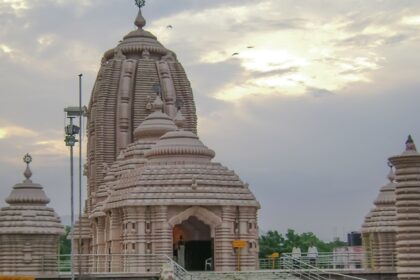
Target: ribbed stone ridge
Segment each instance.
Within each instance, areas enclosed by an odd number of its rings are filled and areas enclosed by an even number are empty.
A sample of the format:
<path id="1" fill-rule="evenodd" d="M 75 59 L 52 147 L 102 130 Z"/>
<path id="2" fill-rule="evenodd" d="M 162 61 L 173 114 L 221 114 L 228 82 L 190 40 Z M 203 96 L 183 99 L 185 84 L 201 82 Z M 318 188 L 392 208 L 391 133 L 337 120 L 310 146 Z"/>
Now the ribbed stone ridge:
<path id="1" fill-rule="evenodd" d="M 395 191 L 396 185 L 394 182 L 395 177 L 392 168 L 388 176 L 390 182 L 380 189 L 380 193 L 374 202 L 375 206 L 367 215 L 362 226 L 362 232 L 363 244 L 367 253 L 371 256 L 369 264 L 367 263 L 368 268 L 382 272 L 386 272 L 395 270 L 396 264 L 396 248 L 395 244 L 397 223 L 396 217 L 395 198 Z"/>
<path id="2" fill-rule="evenodd" d="M 414 142 L 409 135 L 406 145 L 406 149 L 401 155 L 392 157 L 388 160 L 395 166 L 396 181 L 397 183 L 395 194 L 396 192 L 397 228 L 397 239 L 396 244 L 397 248 L 398 274 L 399 279 L 407 279 L 413 280 L 420 279 L 420 243 L 418 242 L 420 234 L 420 156 L 415 148 Z"/>
<path id="3" fill-rule="evenodd" d="M 246 206 L 259 207 L 259 203 L 256 201 L 255 197 L 235 173 L 218 163 L 209 163 L 207 164 L 147 164 L 141 169 L 137 169 L 123 175 L 120 181 L 116 186 L 107 202 L 106 209 L 118 207 L 137 205 L 216 205 L 221 206 L 226 205 Z"/>
<path id="4" fill-rule="evenodd" d="M 195 134 L 189 131 L 178 130 L 176 131 L 169 132 L 162 136 L 153 148 L 145 153 L 146 159 L 153 161 L 162 161 L 164 160 L 169 161 L 174 160 L 179 161 L 183 159 L 187 160 L 187 158 L 192 161 L 210 161 L 215 155 L 214 151 L 206 147 L 199 139 Z"/>

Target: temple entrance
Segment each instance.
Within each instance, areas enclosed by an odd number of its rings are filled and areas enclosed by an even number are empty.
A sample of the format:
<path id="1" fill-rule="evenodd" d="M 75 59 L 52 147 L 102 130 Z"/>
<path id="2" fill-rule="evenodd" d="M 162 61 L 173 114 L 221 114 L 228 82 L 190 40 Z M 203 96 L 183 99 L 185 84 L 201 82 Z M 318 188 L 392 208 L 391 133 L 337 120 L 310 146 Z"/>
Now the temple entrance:
<path id="1" fill-rule="evenodd" d="M 206 260 L 207 264 L 211 263 L 207 260 L 213 257 L 213 241 L 211 237 L 211 231 L 209 226 L 202 222 L 196 216 L 190 216 L 189 218 L 181 223 L 174 226 L 173 231 L 173 236 L 174 260 L 188 271 L 204 271 L 206 268 Z"/>

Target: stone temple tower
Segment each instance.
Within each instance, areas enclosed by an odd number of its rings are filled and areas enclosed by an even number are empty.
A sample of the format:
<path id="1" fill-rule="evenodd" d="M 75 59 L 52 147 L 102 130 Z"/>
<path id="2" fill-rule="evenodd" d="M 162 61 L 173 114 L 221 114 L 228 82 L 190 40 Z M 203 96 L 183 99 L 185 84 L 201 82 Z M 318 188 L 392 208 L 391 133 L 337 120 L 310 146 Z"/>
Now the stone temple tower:
<path id="1" fill-rule="evenodd" d="M 219 271 L 232 271 L 237 269 L 239 263 L 242 270 L 255 270 L 258 266 L 258 230 L 257 213 L 260 205 L 248 186 L 233 171 L 214 161 L 215 152 L 203 144 L 197 135 L 197 120 L 191 87 L 186 75 L 175 54 L 161 45 L 154 35 L 144 30 L 145 21 L 140 10 L 135 21 L 138 30 L 130 32 L 117 47 L 105 53 L 91 97 L 88 113 L 88 198 L 85 216 L 77 223 L 74 238 L 83 238 L 82 242 L 75 242 L 75 246 L 82 245 L 75 251 L 104 256 L 112 255 L 112 263 L 96 258 L 90 272 L 157 272 L 161 266 L 154 256 L 167 256 L 188 270 L 204 270 L 206 266 Z M 141 8 L 145 1 L 138 0 L 137 4 Z M 137 260 L 129 260 L 129 256 L 139 256 Z M 85 229 L 86 225 L 90 225 L 90 234 Z"/>
<path id="2" fill-rule="evenodd" d="M 420 155 L 417 151 L 414 142 L 410 135 L 406 143 L 406 150 L 400 155 L 391 157 L 389 160 L 394 165 L 397 185 L 395 193 L 396 197 L 397 225 L 397 236 L 396 240 L 397 254 L 397 268 L 398 278 L 403 280 L 407 279 L 414 280 L 420 279 L 420 197 Z"/>
<path id="3" fill-rule="evenodd" d="M 92 94 L 89 105 L 88 116 L 88 171 L 89 199 L 87 207 L 89 211 L 93 207 L 90 194 L 97 192 L 97 187 L 104 182 L 104 169 L 114 161 L 123 149 L 133 142 L 133 130 L 152 112 L 151 104 L 154 100 L 157 93 L 161 96 L 164 103 L 164 111 L 173 119 L 179 106 L 186 119 L 185 129 L 197 134 L 197 120 L 194 100 L 190 83 L 182 66 L 178 61 L 175 54 L 159 43 L 154 35 L 143 29 L 146 23 L 140 8 L 135 23 L 137 30 L 128 33 L 116 47 L 105 52 Z"/>
<path id="4" fill-rule="evenodd" d="M 391 167 L 388 175 L 389 183 L 382 187 L 379 194 L 374 202 L 375 206 L 367 215 L 362 226 L 362 234 L 363 244 L 367 253 L 370 257 L 367 266 L 368 268 L 378 272 L 394 272 L 396 265 L 396 243 L 395 245 L 397 222 L 396 218 L 395 195 L 396 182 L 394 182 L 395 178 L 395 175 Z"/>
<path id="5" fill-rule="evenodd" d="M 22 183 L 16 184 L 6 201 L 9 205 L 0 210 L 0 274 L 40 275 L 45 274 L 56 273 L 57 269 L 56 256 L 58 252 L 58 248 L 59 236 L 64 234 L 64 230 L 59 218 L 52 208 L 46 207 L 50 200 L 45 194 L 41 185 L 33 183 L 31 179 L 32 173 L 29 167 L 31 157 L 27 154 L 24 159 L 27 164 L 27 167 L 24 173 L 25 179 Z"/>

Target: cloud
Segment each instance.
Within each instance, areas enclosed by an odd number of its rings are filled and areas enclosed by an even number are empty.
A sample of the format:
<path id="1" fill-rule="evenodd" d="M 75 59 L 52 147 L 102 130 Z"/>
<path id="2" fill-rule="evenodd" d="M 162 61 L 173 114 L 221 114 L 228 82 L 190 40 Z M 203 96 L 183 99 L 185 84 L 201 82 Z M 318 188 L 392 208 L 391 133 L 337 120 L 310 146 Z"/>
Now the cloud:
<path id="1" fill-rule="evenodd" d="M 64 156 L 68 154 L 68 147 L 64 146 L 64 142 L 61 138 L 56 140 L 42 140 L 38 141 L 33 144 L 34 151 L 33 154 L 35 155 L 60 156 Z"/>
<path id="2" fill-rule="evenodd" d="M 15 126 L 11 125 L 13 126 L 0 126 L 0 140 L 15 137 L 22 137 L 24 138 L 37 136 L 38 134 L 34 131 L 23 127 Z"/>
<path id="3" fill-rule="evenodd" d="M 11 13 L 17 15 L 21 15 L 21 12 L 25 10 L 29 9 L 28 1 L 26 0 L 2 0 L 0 3 L 0 15 L 7 14 Z"/>
<path id="4" fill-rule="evenodd" d="M 401 23 L 405 25 L 420 26 L 420 15 L 416 15 L 414 16 L 406 16 L 402 18 Z"/>
<path id="5" fill-rule="evenodd" d="M 4 146 L 13 147 L 22 151 L 29 150 L 35 155 L 52 156 L 59 156 L 66 155 L 68 150 L 63 141 L 63 132 L 51 130 L 45 131 L 37 131 L 25 127 L 12 124 L 6 124 L 6 121 L 0 121 L 4 124 L 0 126 L 0 141 L 2 141 Z"/>
<path id="6" fill-rule="evenodd" d="M 8 46 L 5 44 L 0 44 L 0 51 L 1 51 L 6 54 L 10 54 L 13 50 Z"/>
<path id="7" fill-rule="evenodd" d="M 312 96 L 316 98 L 332 96 L 336 94 L 330 91 L 329 90 L 316 88 L 308 87 L 307 90 L 307 94 Z"/>
<path id="8" fill-rule="evenodd" d="M 387 16 L 381 13 L 373 15 L 367 20 L 360 14 L 347 14 L 326 19 L 315 15 L 301 7 L 292 15 L 281 12 L 281 4 L 271 1 L 263 1 L 256 5 L 237 5 L 228 9 L 217 6 L 197 11 L 184 11 L 153 23 L 152 30 L 160 26 L 164 26 L 164 22 L 177 22 L 177 27 L 163 37 L 163 41 L 168 45 L 184 46 L 187 41 L 189 60 L 195 63 L 208 64 L 234 62 L 240 66 L 242 79 L 240 85 L 230 82 L 220 85 L 215 92 L 210 93 L 212 97 L 236 103 L 246 96 L 263 95 L 305 95 L 314 91 L 308 89 L 321 89 L 339 94 L 350 84 L 371 82 L 373 73 L 382 68 L 386 58 L 381 52 L 381 46 L 403 41 L 413 37 L 401 32 L 396 24 L 401 17 L 401 12 L 393 16 L 391 22 L 386 23 Z M 206 18 L 217 18 L 218 20 L 209 25 Z"/>

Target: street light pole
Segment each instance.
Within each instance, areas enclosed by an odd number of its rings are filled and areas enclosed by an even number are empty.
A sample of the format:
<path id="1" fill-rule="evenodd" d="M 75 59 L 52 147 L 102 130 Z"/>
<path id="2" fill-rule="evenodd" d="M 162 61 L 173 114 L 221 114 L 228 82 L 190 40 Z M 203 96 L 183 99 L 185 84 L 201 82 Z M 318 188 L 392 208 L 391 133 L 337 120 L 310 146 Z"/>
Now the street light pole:
<path id="1" fill-rule="evenodd" d="M 82 74 L 79 74 L 79 109 L 80 113 L 79 118 L 79 125 L 80 129 L 79 134 L 79 237 L 78 241 L 79 255 L 82 253 L 81 244 L 81 232 L 82 220 L 81 222 L 82 214 L 82 133 L 83 135 L 82 120 L 83 116 L 82 109 Z"/>
<path id="2" fill-rule="evenodd" d="M 70 146 L 70 180 L 71 200 L 71 227 L 74 233 L 74 178 L 73 159 L 73 146 Z M 74 280 L 73 260 L 74 236 L 72 233 L 71 238 L 71 249 L 72 247 L 71 256 L 71 279 Z M 70 123 L 72 126 L 73 120 L 73 118 L 70 118 Z"/>
<path id="3" fill-rule="evenodd" d="M 74 238 L 74 183 L 73 152 L 73 148 L 76 142 L 78 142 L 74 135 L 78 135 L 80 128 L 73 124 L 73 120 L 74 116 L 70 116 L 67 113 L 67 117 L 71 123 L 65 127 L 65 134 L 66 132 L 65 140 L 66 146 L 70 146 L 70 198 L 71 220 L 71 227 L 73 232 L 71 236 L 71 243 L 70 262 L 71 276 L 71 280 L 74 280 L 73 260 Z"/>

